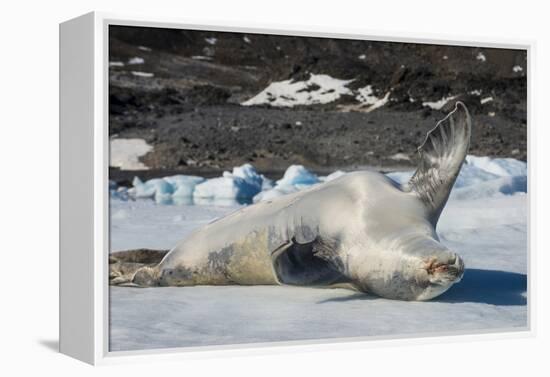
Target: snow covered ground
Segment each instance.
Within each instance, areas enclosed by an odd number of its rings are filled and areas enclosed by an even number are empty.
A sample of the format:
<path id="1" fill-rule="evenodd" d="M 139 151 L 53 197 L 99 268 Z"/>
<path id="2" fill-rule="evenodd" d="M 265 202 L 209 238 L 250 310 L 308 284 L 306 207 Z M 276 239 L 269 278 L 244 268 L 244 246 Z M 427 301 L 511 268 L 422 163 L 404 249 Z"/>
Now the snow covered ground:
<path id="1" fill-rule="evenodd" d="M 147 169 L 146 165 L 139 161 L 139 157 L 143 156 L 153 149 L 153 147 L 149 145 L 142 139 L 112 139 L 110 142 L 110 166 L 117 167 L 126 170 L 142 170 Z"/>
<path id="2" fill-rule="evenodd" d="M 303 288 L 278 286 L 228 287 L 142 288 L 110 287 L 110 350 L 115 351 L 178 347 L 373 336 L 393 336 L 490 331 L 501 329 L 519 329 L 527 327 L 527 225 L 526 164 L 512 159 L 492 159 L 469 156 L 438 225 L 440 240 L 463 257 L 467 268 L 463 280 L 443 295 L 429 302 L 413 302 L 393 301 L 342 289 Z M 168 249 L 194 229 L 239 207 L 236 201 L 213 205 L 164 205 L 149 199 L 123 200 L 114 189 L 111 204 L 111 251 L 144 247 Z M 294 167 L 293 173 L 262 189 L 261 195 L 283 188 L 307 186 L 302 179 L 308 178 L 311 185 L 328 178 L 316 177 Z M 411 172 L 389 174 L 393 179 L 403 182 L 407 180 Z M 230 178 L 237 174 L 252 174 L 235 169 Z"/>

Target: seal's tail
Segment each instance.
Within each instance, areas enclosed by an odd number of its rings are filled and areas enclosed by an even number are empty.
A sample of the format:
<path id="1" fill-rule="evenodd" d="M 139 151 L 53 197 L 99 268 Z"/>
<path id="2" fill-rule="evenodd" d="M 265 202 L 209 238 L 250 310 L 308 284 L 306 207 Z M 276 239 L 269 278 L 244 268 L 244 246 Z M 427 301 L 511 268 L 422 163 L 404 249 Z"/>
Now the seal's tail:
<path id="1" fill-rule="evenodd" d="M 136 273 L 136 272 L 144 267 L 151 267 L 157 265 L 164 257 L 169 250 L 136 249 L 116 252 L 109 254 L 109 285 L 138 286 L 132 282 Z"/>

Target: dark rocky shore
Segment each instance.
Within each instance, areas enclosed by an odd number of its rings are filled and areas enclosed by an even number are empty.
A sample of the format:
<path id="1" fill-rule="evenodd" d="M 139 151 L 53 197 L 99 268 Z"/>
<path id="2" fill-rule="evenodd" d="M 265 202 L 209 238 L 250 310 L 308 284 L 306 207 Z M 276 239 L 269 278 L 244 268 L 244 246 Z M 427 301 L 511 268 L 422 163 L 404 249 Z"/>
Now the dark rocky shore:
<path id="1" fill-rule="evenodd" d="M 151 176 L 179 173 L 214 175 L 248 161 L 262 171 L 276 176 L 290 164 L 300 164 L 319 172 L 370 167 L 390 170 L 414 165 L 416 149 L 422 142 L 427 131 L 452 108 L 456 99 L 466 103 L 474 119 L 471 154 L 527 159 L 526 51 L 515 50 L 293 37 L 129 27 L 110 27 L 110 78 L 109 93 L 111 138 L 142 138 L 154 148 L 140 159 L 150 170 L 146 172 L 126 172 L 111 168 L 111 179 L 126 182 L 132 175 Z M 310 74 L 325 74 L 338 79 L 354 80 L 347 86 L 352 90 L 371 84 L 375 95 L 380 97 L 389 92 L 389 101 L 383 106 L 369 113 L 358 107 L 354 96 L 344 95 L 334 102 L 288 108 L 240 105 L 267 87 L 271 82 L 285 80 L 307 80 Z M 438 111 L 426 106 L 422 102 L 433 102 L 449 97 L 455 97 Z M 136 56 L 139 64 L 128 64 Z"/>

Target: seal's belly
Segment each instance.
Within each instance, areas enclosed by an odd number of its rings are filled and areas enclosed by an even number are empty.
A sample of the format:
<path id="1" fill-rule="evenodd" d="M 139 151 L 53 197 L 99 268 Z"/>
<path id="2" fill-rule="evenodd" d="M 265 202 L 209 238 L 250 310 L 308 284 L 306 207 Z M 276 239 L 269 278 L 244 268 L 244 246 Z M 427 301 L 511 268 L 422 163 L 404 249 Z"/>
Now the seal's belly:
<path id="1" fill-rule="evenodd" d="M 178 264 L 169 263 L 161 268 L 159 280 L 160 285 L 167 286 L 212 285 L 226 285 L 230 284 L 249 285 L 277 285 L 270 254 L 267 230 L 255 230 L 227 245 L 216 250 L 206 250 L 199 260 L 187 261 L 185 257 Z M 192 248 L 193 244 L 186 246 Z"/>

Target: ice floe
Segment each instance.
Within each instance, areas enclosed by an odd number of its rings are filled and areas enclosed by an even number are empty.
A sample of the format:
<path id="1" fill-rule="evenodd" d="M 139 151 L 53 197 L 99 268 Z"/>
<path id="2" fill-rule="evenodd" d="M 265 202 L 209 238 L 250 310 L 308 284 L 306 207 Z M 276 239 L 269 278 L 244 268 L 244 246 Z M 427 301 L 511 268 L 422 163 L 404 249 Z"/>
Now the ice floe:
<path id="1" fill-rule="evenodd" d="M 128 199 L 151 198 L 160 203 L 210 204 L 223 205 L 245 204 L 273 199 L 277 197 L 300 191 L 318 184 L 336 179 L 347 173 L 339 170 L 327 176 L 319 176 L 301 165 L 292 165 L 288 167 L 282 178 L 274 182 L 257 172 L 251 164 L 245 164 L 223 173 L 221 177 L 206 179 L 195 176 L 180 175 L 151 179 L 145 182 L 136 177 L 133 182 L 133 187 L 128 189 L 117 187 L 114 181 L 110 183 L 111 197 L 118 199 Z M 479 198 L 525 193 L 527 189 L 527 163 L 511 158 L 498 158 L 467 156 L 450 196 L 459 198 L 464 197 Z M 405 185 L 413 175 L 413 171 L 389 172 L 386 175 L 400 185 Z"/>
<path id="2" fill-rule="evenodd" d="M 469 155 L 464 163 L 451 193 L 451 197 L 459 199 L 493 197 L 501 194 L 508 195 L 527 192 L 527 163 L 522 161 L 511 158 L 499 158 L 481 157 Z M 396 172 L 388 173 L 387 176 L 399 184 L 403 185 L 407 183 L 413 174 L 413 170 L 408 172 Z"/>

